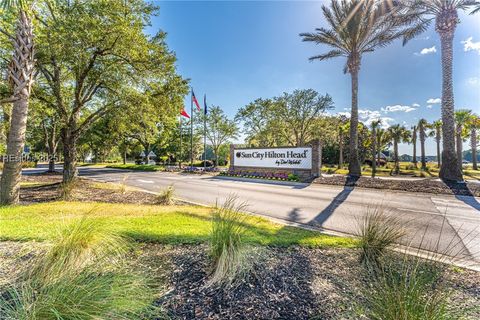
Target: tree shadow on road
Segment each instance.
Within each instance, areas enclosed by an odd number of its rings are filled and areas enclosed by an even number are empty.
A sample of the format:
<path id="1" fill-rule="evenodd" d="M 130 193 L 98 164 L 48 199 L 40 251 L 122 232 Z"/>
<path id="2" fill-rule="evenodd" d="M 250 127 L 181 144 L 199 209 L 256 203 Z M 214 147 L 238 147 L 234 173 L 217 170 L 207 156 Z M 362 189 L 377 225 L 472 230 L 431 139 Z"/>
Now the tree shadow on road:
<path id="1" fill-rule="evenodd" d="M 321 227 L 329 218 L 342 203 L 346 201 L 346 200 L 350 194 L 354 189 L 359 178 L 354 176 L 347 176 L 343 190 L 336 196 L 328 206 L 324 209 L 314 218 L 308 223 L 317 227 Z"/>
<path id="2" fill-rule="evenodd" d="M 476 199 L 473 194 L 468 187 L 467 183 L 461 183 L 449 181 L 445 181 L 444 183 L 448 186 L 457 199 L 461 201 L 470 206 L 478 211 L 480 211 L 480 204 Z"/>

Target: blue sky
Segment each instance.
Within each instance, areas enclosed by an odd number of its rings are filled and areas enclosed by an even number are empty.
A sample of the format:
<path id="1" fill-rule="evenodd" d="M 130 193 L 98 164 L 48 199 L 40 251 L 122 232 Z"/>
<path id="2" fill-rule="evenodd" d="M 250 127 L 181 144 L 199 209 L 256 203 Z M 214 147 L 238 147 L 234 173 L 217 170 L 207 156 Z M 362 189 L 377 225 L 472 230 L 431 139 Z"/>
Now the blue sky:
<path id="1" fill-rule="evenodd" d="M 198 98 L 207 93 L 208 104 L 220 105 L 229 116 L 233 117 L 239 108 L 260 97 L 267 98 L 297 89 L 312 88 L 321 93 L 328 93 L 334 98 L 335 110 L 331 113 L 346 112 L 350 109 L 350 77 L 342 72 L 345 60 L 341 58 L 320 62 L 309 62 L 307 57 L 327 51 L 327 47 L 302 42 L 299 33 L 312 31 L 317 27 L 326 26 L 320 7 L 326 1 L 192 1 L 155 1 L 160 7 L 159 15 L 153 18 L 152 26 L 148 31 L 153 33 L 160 29 L 168 33 L 167 41 L 170 48 L 177 53 L 179 73 L 190 80 Z M 361 67 L 359 95 L 360 116 L 366 121 L 373 117 L 383 117 L 388 124 L 400 123 L 409 126 L 423 117 L 430 121 L 440 118 L 441 77 L 440 58 L 440 43 L 434 27 L 403 47 L 399 41 L 387 47 L 364 56 Z M 454 72 L 456 108 L 469 108 L 480 114 L 480 13 L 473 17 L 462 13 L 454 44 Z M 433 140 L 427 144 L 427 154 L 436 154 Z M 411 147 L 405 145 L 400 148 L 400 153 L 411 153 Z"/>

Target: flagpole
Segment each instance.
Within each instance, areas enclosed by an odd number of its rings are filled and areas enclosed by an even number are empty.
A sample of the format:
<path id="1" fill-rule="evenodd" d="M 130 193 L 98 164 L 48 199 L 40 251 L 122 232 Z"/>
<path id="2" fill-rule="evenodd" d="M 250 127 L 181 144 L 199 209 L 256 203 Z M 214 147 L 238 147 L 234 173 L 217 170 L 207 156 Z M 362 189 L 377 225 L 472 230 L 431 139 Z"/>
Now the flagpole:
<path id="1" fill-rule="evenodd" d="M 204 173 L 206 170 L 206 151 L 207 153 L 206 146 L 206 119 L 207 113 L 206 115 L 207 110 L 206 97 L 206 93 L 204 96 Z"/>
<path id="2" fill-rule="evenodd" d="M 179 162 L 179 167 L 181 170 L 182 156 L 182 146 L 183 142 L 182 125 L 182 116 L 180 116 L 180 143 L 179 160 L 178 158 Z"/>
<path id="3" fill-rule="evenodd" d="M 193 116 L 194 118 L 193 111 L 193 87 L 191 90 L 191 120 L 190 118 L 191 126 L 191 137 L 190 142 L 191 146 L 190 155 L 190 169 L 193 170 Z"/>

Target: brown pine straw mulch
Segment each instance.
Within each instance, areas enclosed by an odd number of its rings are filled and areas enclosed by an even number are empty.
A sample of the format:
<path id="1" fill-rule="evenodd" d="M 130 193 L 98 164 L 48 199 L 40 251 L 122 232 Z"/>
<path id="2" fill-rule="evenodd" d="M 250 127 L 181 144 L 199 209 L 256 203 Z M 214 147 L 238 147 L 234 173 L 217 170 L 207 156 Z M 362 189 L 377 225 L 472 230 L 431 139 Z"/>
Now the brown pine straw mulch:
<path id="1" fill-rule="evenodd" d="M 315 179 L 312 183 L 343 186 L 349 186 L 387 190 L 403 191 L 416 193 L 421 192 L 423 193 L 446 194 L 468 196 L 480 196 L 480 183 L 469 182 L 463 183 L 446 183 L 440 180 L 426 179 L 409 180 L 372 178 L 363 176 L 357 179 L 353 179 L 342 175 L 335 175 L 331 176 L 322 176 Z"/>
<path id="2" fill-rule="evenodd" d="M 155 195 L 135 189 L 136 188 L 128 187 L 123 188 L 121 184 L 105 183 L 82 178 L 78 178 L 76 182 L 71 196 L 70 201 L 95 201 L 111 203 L 128 203 L 151 204 L 155 204 Z M 20 197 L 20 202 L 24 204 L 62 200 L 61 193 L 61 189 L 62 175 L 58 173 L 42 173 L 44 174 L 26 175 L 22 175 L 22 181 L 25 185 L 21 186 Z"/>

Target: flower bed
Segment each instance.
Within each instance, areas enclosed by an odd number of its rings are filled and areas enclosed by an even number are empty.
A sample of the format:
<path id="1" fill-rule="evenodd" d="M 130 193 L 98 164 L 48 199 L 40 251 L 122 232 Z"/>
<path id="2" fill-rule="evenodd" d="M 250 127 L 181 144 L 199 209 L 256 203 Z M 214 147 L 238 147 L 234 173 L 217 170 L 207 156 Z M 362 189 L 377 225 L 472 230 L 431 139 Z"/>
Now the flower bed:
<path id="1" fill-rule="evenodd" d="M 299 177 L 295 174 L 290 173 L 272 172 L 268 172 L 246 171 L 241 171 L 228 170 L 228 171 L 219 173 L 220 175 L 227 176 L 239 177 L 259 179 L 277 180 L 284 181 L 300 181 Z"/>

